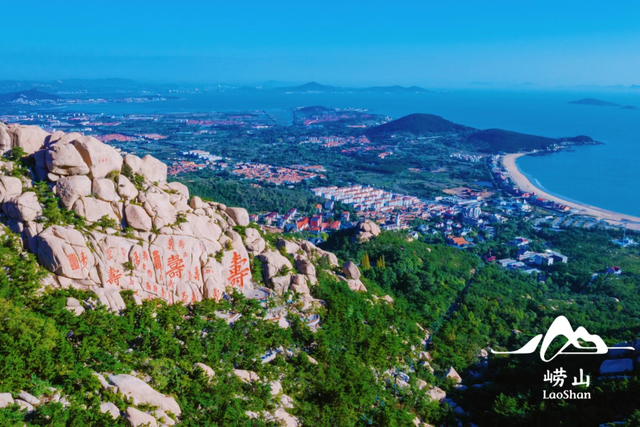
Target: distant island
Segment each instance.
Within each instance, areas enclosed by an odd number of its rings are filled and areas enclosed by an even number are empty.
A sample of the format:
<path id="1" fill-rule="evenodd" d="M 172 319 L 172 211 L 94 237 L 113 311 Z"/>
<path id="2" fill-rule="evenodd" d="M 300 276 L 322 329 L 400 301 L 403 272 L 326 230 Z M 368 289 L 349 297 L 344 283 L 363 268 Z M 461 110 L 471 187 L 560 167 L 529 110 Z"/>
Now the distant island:
<path id="1" fill-rule="evenodd" d="M 370 93 L 428 93 L 432 91 L 416 86 L 406 87 L 397 85 L 391 86 L 378 86 L 363 88 L 358 88 L 344 87 L 325 85 L 315 82 L 309 82 L 299 86 L 279 87 L 267 90 L 272 92 L 287 93 Z"/>
<path id="2" fill-rule="evenodd" d="M 620 106 L 620 104 L 613 103 L 605 101 L 592 98 L 586 98 L 578 100 L 569 102 L 570 104 L 585 105 L 600 106 L 607 107 L 611 107 Z"/>
<path id="3" fill-rule="evenodd" d="M 532 135 L 499 129 L 480 130 L 449 121 L 439 116 L 428 114 L 412 114 L 369 129 L 365 133 L 369 138 L 381 140 L 392 138 L 397 134 L 408 134 L 418 137 L 431 137 L 436 138 L 445 134 L 455 134 L 458 141 L 469 149 L 482 152 L 493 153 L 503 152 L 508 153 L 514 153 L 522 151 L 550 151 L 573 145 L 592 145 L 599 144 L 590 137 L 583 135 L 574 137 L 552 138 Z"/>

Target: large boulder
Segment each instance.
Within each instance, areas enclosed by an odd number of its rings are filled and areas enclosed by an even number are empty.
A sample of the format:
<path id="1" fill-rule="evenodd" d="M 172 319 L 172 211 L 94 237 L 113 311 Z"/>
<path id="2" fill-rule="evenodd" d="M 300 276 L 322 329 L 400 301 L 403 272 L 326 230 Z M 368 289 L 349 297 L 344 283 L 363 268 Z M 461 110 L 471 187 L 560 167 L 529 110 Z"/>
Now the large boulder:
<path id="1" fill-rule="evenodd" d="M 116 149 L 90 136 L 83 136 L 73 141 L 74 146 L 80 154 L 90 170 L 89 175 L 92 179 L 97 178 L 102 178 L 113 171 L 119 172 L 122 167 L 123 159 Z"/>
<path id="2" fill-rule="evenodd" d="M 343 266 L 343 272 L 348 279 L 359 280 L 361 276 L 361 274 L 356 264 L 350 261 L 347 261 Z"/>
<path id="3" fill-rule="evenodd" d="M 100 412 L 103 413 L 109 413 L 113 419 L 117 419 L 120 415 L 120 411 L 116 405 L 110 402 L 102 402 L 100 406 Z"/>
<path id="4" fill-rule="evenodd" d="M 187 186 L 181 183 L 177 182 L 172 182 L 168 184 L 168 186 L 172 192 L 176 192 L 182 196 L 186 199 L 190 198 L 189 197 L 189 190 Z"/>
<path id="5" fill-rule="evenodd" d="M 37 245 L 37 257 L 40 263 L 46 268 L 53 273 L 73 279 L 84 279 L 88 277 L 91 269 L 95 265 L 94 256 L 87 246 L 86 241 L 82 234 L 78 231 L 72 228 L 67 228 L 59 226 L 51 226 L 45 230 L 36 237 Z"/>
<path id="6" fill-rule="evenodd" d="M 165 226 L 175 224 L 177 217 L 177 211 L 171 203 L 170 196 L 163 192 L 155 192 L 153 193 L 141 194 L 137 197 L 143 204 L 144 207 L 148 214 L 152 217 L 157 228 L 159 229 Z"/>
<path id="7" fill-rule="evenodd" d="M 234 221 L 237 225 L 244 226 L 248 226 L 250 222 L 248 213 L 246 209 L 237 207 L 227 207 L 225 211 Z"/>
<path id="8" fill-rule="evenodd" d="M 108 378 L 111 383 L 117 387 L 120 393 L 127 397 L 132 397 L 134 405 L 145 404 L 159 407 L 163 412 L 170 412 L 177 416 L 181 416 L 181 410 L 178 404 L 174 398 L 158 392 L 142 380 L 131 375 L 124 374 L 118 375 L 109 375 Z"/>
<path id="9" fill-rule="evenodd" d="M 447 370 L 446 378 L 452 379 L 455 384 L 459 384 L 463 381 L 461 377 L 453 367 L 450 367 L 448 371 Z"/>
<path id="10" fill-rule="evenodd" d="M 19 178 L 15 177 L 7 176 L 0 176 L 0 202 L 16 197 L 21 195 L 22 191 L 22 182 Z"/>
<path id="11" fill-rule="evenodd" d="M 4 154 L 12 149 L 12 140 L 7 130 L 7 128 L 4 124 L 0 123 L 0 155 Z"/>
<path id="12" fill-rule="evenodd" d="M 42 209 L 38 201 L 37 195 L 32 191 L 23 193 L 22 195 L 4 201 L 3 208 L 4 212 L 11 218 L 24 222 L 32 221 L 39 217 L 42 213 Z"/>
<path id="13" fill-rule="evenodd" d="M 117 179 L 117 192 L 121 198 L 129 200 L 133 200 L 137 197 L 139 193 L 135 186 L 131 182 L 127 177 L 123 175 L 119 175 Z"/>
<path id="14" fill-rule="evenodd" d="M 248 251 L 250 251 L 255 254 L 262 253 L 265 249 L 266 245 L 265 241 L 257 230 L 253 228 L 247 228 L 245 231 L 245 245 Z"/>
<path id="15" fill-rule="evenodd" d="M 92 182 L 86 175 L 76 175 L 74 176 L 68 176 L 60 178 L 56 183 L 55 188 L 55 194 L 59 197 L 62 204 L 66 209 L 71 209 L 78 199 L 82 196 L 87 196 L 91 195 L 92 189 Z"/>
<path id="16" fill-rule="evenodd" d="M 92 192 L 93 196 L 101 200 L 109 202 L 114 202 L 120 200 L 115 190 L 114 182 L 112 180 L 105 178 L 97 178 L 93 180 L 92 188 Z"/>
<path id="17" fill-rule="evenodd" d="M 132 407 L 128 407 L 126 411 L 126 419 L 129 425 L 133 427 L 141 426 L 152 427 L 157 427 L 158 425 L 156 419 L 151 415 Z"/>
<path id="18" fill-rule="evenodd" d="M 357 236 L 358 240 L 363 241 L 367 241 L 374 237 L 378 236 L 381 232 L 379 225 L 374 222 L 370 220 L 365 220 L 358 225 L 358 232 Z"/>
<path id="19" fill-rule="evenodd" d="M 116 214 L 110 203 L 90 197 L 80 197 L 74 204 L 73 208 L 77 213 L 88 221 L 93 222 L 99 221 L 102 217 L 106 216 L 118 222 L 121 220 Z"/>
<path id="20" fill-rule="evenodd" d="M 52 145 L 49 149 L 45 150 L 45 159 L 47 170 L 52 173 L 60 175 L 87 175 L 90 171 L 89 167 L 85 162 L 80 154 L 74 145 L 66 143 L 57 143 Z"/>
<path id="21" fill-rule="evenodd" d="M 132 169 L 134 173 L 141 175 L 151 182 L 157 182 L 159 183 L 166 182 L 167 178 L 167 166 L 159 160 L 149 155 L 145 155 L 142 159 L 137 156 L 131 154 L 127 154 L 124 159 L 124 163 Z"/>
<path id="22" fill-rule="evenodd" d="M 426 393 L 432 400 L 440 402 L 444 400 L 446 397 L 446 392 L 438 387 L 434 386 L 426 392 Z"/>
<path id="23" fill-rule="evenodd" d="M 268 251 L 261 254 L 259 258 L 263 263 L 263 269 L 266 279 L 270 279 L 275 277 L 285 269 L 290 270 L 294 269 L 291 262 L 284 256 L 277 252 L 273 251 Z"/>
<path id="24" fill-rule="evenodd" d="M 10 405 L 14 404 L 14 400 L 11 394 L 12 393 L 0 393 L 0 408 L 3 408 Z"/>
<path id="25" fill-rule="evenodd" d="M 23 149 L 26 154 L 31 154 L 41 149 L 45 142 L 45 140 L 50 134 L 37 126 L 12 125 L 8 127 L 8 132 L 12 140 L 12 148 L 18 147 Z"/>
<path id="26" fill-rule="evenodd" d="M 128 225 L 135 229 L 144 231 L 148 231 L 152 230 L 152 220 L 143 207 L 136 205 L 130 204 L 125 207 L 125 217 Z"/>

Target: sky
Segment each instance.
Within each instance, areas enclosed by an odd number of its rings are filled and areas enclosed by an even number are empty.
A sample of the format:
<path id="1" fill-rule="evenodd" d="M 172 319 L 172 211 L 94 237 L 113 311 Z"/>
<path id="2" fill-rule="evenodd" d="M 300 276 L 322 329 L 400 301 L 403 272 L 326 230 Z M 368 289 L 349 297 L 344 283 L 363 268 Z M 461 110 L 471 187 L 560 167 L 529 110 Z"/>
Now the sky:
<path id="1" fill-rule="evenodd" d="M 627 0 L 608 2 L 587 0 L 579 1 L 430 1 L 327 0 L 319 1 L 167 1 L 113 0 L 108 2 L 23 0 L 3 4 L 3 22 L 0 31 L 0 79 L 43 80 L 78 78 L 124 78 L 160 83 L 258 84 L 271 80 L 296 83 L 316 81 L 326 84 L 360 86 L 393 84 L 444 87 L 498 85 L 508 86 L 529 85 L 535 86 L 622 85 L 640 84 L 640 2 Z"/>

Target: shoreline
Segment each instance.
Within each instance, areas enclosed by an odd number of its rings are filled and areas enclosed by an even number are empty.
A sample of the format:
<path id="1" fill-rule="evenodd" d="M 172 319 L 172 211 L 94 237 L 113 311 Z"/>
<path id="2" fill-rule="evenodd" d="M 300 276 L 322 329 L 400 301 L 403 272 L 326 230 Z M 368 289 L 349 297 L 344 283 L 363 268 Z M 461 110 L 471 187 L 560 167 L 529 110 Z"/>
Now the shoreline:
<path id="1" fill-rule="evenodd" d="M 627 223 L 627 228 L 640 231 L 640 217 L 615 212 L 594 206 L 582 203 L 566 200 L 548 193 L 533 184 L 518 168 L 516 164 L 516 159 L 529 153 L 505 154 L 502 159 L 502 164 L 518 187 L 524 192 L 530 193 L 534 193 L 538 196 L 555 202 L 569 206 L 573 209 L 577 209 L 580 215 L 585 215 L 594 217 L 600 220 L 604 220 L 612 225 L 623 226 Z"/>

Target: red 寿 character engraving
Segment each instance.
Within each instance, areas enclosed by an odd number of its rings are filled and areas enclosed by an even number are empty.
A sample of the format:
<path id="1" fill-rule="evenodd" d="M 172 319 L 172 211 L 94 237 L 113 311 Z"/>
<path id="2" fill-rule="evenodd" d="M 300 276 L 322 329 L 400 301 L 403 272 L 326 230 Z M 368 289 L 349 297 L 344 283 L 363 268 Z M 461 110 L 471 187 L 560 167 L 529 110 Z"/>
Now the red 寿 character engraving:
<path id="1" fill-rule="evenodd" d="M 74 253 L 70 253 L 72 254 L 66 254 L 70 265 L 71 269 L 75 271 L 76 270 L 80 269 L 80 267 L 78 259 L 76 254 Z"/>
<path id="2" fill-rule="evenodd" d="M 167 271 L 166 275 L 172 278 L 176 277 L 181 278 L 182 276 L 182 271 L 185 267 L 183 262 L 181 258 L 176 255 L 171 255 L 167 262 L 169 267 L 169 271 Z"/>
<path id="3" fill-rule="evenodd" d="M 109 267 L 108 273 L 108 277 L 107 281 L 108 283 L 113 285 L 115 284 L 119 284 L 119 280 L 122 276 L 119 270 L 112 268 L 114 267 Z"/>
<path id="4" fill-rule="evenodd" d="M 249 268 L 242 268 L 247 261 L 247 259 L 243 259 L 237 252 L 234 251 L 229 272 L 230 274 L 228 280 L 232 286 L 236 287 L 243 288 L 244 284 L 244 277 L 248 275 L 250 271 Z"/>

